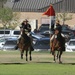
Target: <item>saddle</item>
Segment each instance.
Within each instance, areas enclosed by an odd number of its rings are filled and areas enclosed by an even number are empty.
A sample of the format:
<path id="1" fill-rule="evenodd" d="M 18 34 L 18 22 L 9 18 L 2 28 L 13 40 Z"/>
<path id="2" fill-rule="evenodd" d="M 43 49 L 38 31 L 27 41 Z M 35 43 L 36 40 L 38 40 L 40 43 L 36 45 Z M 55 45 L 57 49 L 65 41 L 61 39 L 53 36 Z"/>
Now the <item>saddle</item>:
<path id="1" fill-rule="evenodd" d="M 34 51 L 34 48 L 32 47 L 30 39 L 29 41 L 28 39 L 26 43 L 25 40 L 25 38 L 23 37 L 20 38 L 19 46 L 22 50 L 23 46 L 27 46 L 26 47 L 30 45 L 30 50 L 33 51 Z"/>
<path id="2" fill-rule="evenodd" d="M 31 42 L 31 41 L 22 36 L 21 35 L 20 42 L 19 43 L 23 44 L 27 44 Z M 29 39 L 30 39 L 30 38 L 29 37 Z"/>

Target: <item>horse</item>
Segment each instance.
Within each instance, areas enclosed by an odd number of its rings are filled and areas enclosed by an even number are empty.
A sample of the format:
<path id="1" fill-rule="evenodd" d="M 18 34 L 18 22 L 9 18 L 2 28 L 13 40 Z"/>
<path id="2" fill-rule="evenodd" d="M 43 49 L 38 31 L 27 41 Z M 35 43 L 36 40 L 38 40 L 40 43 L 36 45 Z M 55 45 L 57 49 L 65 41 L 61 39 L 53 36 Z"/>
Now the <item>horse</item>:
<path id="1" fill-rule="evenodd" d="M 33 51 L 31 47 L 31 41 L 31 37 L 28 37 L 30 40 L 28 40 L 21 36 L 20 39 L 19 43 L 18 44 L 19 50 L 20 48 L 21 55 L 21 59 L 23 59 L 23 55 L 25 50 L 26 52 L 26 56 L 25 54 L 26 58 L 26 61 L 28 61 L 28 50 L 29 52 L 30 58 L 30 62 L 32 59 L 31 52 Z M 26 44 L 25 41 L 25 40 L 27 40 Z M 24 33 L 23 34 L 24 36 Z"/>
<path id="2" fill-rule="evenodd" d="M 61 58 L 61 54 L 62 56 L 63 51 L 65 51 L 65 38 L 63 37 L 61 37 L 61 41 L 57 40 L 58 39 L 54 37 L 52 41 L 50 41 L 51 52 L 54 57 L 54 61 L 56 62 L 56 50 L 57 52 L 57 59 L 59 59 L 59 63 L 62 63 Z"/>

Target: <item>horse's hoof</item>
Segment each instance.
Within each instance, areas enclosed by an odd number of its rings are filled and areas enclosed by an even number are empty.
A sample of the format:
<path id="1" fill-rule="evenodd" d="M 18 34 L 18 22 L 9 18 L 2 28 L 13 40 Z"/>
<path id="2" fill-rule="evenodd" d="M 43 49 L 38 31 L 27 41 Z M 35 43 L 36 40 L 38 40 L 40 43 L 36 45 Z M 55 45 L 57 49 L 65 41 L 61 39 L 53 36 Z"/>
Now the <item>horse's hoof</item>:
<path id="1" fill-rule="evenodd" d="M 23 56 L 21 54 L 21 59 L 23 59 Z"/>
<path id="2" fill-rule="evenodd" d="M 52 52 L 52 55 L 54 55 L 54 52 Z"/>
<path id="3" fill-rule="evenodd" d="M 32 61 L 32 58 L 30 56 L 30 61 Z"/>
<path id="4" fill-rule="evenodd" d="M 62 64 L 62 61 L 59 61 L 59 64 Z"/>
<path id="5" fill-rule="evenodd" d="M 58 60 L 58 55 L 57 58 Z"/>
<path id="6" fill-rule="evenodd" d="M 25 60 L 28 61 L 28 59 Z"/>
<path id="7" fill-rule="evenodd" d="M 56 60 L 54 59 L 55 64 L 56 62 Z"/>
<path id="8" fill-rule="evenodd" d="M 30 59 L 31 62 L 32 58 L 31 55 L 29 59 Z"/>
<path id="9" fill-rule="evenodd" d="M 20 58 L 23 59 L 23 57 Z"/>
<path id="10" fill-rule="evenodd" d="M 55 59 L 54 60 L 55 62 Z"/>
<path id="11" fill-rule="evenodd" d="M 23 54 L 21 54 L 21 59 L 23 59 Z"/>

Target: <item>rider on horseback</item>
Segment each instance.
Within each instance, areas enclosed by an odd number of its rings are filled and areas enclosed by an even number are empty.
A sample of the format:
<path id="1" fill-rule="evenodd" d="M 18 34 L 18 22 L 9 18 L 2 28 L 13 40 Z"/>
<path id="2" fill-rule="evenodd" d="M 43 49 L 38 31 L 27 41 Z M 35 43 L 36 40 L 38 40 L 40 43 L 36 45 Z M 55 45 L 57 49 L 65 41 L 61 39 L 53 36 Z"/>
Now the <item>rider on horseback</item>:
<path id="1" fill-rule="evenodd" d="M 65 39 L 63 34 L 62 33 L 62 27 L 59 23 L 59 21 L 56 22 L 56 27 L 53 35 L 50 40 L 50 49 L 51 47 L 50 54 L 51 52 L 54 57 L 54 61 L 56 62 L 56 58 L 57 57 L 57 59 L 59 58 L 59 63 L 62 63 L 61 58 L 61 54 L 62 56 L 63 51 L 65 51 Z M 56 57 L 56 54 L 55 50 L 56 52 L 57 50 L 57 56 Z"/>
<path id="2" fill-rule="evenodd" d="M 29 24 L 27 19 L 24 21 L 23 21 L 20 27 L 21 32 L 21 36 L 19 38 L 18 43 L 19 43 L 22 36 L 25 40 L 25 42 L 24 40 L 25 44 L 29 42 L 31 42 L 31 47 L 29 48 L 33 51 L 34 50 L 32 46 L 31 38 L 30 35 L 31 29 L 31 25 Z M 17 50 L 17 47 L 16 48 Z"/>
<path id="3" fill-rule="evenodd" d="M 52 42 L 55 37 L 58 41 L 62 42 L 63 41 L 60 39 L 64 38 L 64 35 L 62 33 L 62 27 L 59 22 L 60 21 L 56 21 L 56 29 L 55 27 L 54 33 L 50 39 L 50 47 L 52 47 Z M 64 43 L 62 43 L 62 44 L 63 44 Z"/>
<path id="4" fill-rule="evenodd" d="M 50 41 L 52 41 L 54 37 L 58 39 L 59 41 L 61 37 L 60 36 L 64 37 L 64 35 L 62 33 L 62 26 L 60 25 L 60 21 L 58 19 L 56 22 L 56 27 L 54 31 L 54 35 L 51 37 Z"/>

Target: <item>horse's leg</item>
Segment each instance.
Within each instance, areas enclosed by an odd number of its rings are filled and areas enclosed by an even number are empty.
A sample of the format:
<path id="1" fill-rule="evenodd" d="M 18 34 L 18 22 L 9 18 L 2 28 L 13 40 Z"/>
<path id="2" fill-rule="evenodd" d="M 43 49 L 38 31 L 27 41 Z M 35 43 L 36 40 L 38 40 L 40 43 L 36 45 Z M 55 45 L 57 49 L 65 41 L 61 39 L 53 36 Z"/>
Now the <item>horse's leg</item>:
<path id="1" fill-rule="evenodd" d="M 56 55 L 55 51 L 53 51 L 53 52 L 54 60 L 56 63 L 56 57 L 55 59 Z"/>
<path id="2" fill-rule="evenodd" d="M 28 61 L 28 48 L 26 51 L 26 61 Z"/>
<path id="3" fill-rule="evenodd" d="M 30 58 L 30 62 L 32 59 L 31 52 L 31 48 L 29 52 Z"/>
<path id="4" fill-rule="evenodd" d="M 54 50 L 51 50 L 52 54 L 54 58 L 53 60 L 56 62 L 55 55 L 56 57 L 55 52 Z"/>
<path id="5" fill-rule="evenodd" d="M 21 59 L 23 59 L 23 53 L 21 53 Z"/>
<path id="6" fill-rule="evenodd" d="M 59 56 L 59 63 L 62 63 L 61 58 L 61 56 L 63 52 L 64 51 L 60 51 Z"/>
<path id="7" fill-rule="evenodd" d="M 57 60 L 59 56 L 59 50 L 57 53 Z"/>
<path id="8" fill-rule="evenodd" d="M 22 48 L 21 53 L 21 59 L 23 59 L 23 55 L 24 51 Z"/>

